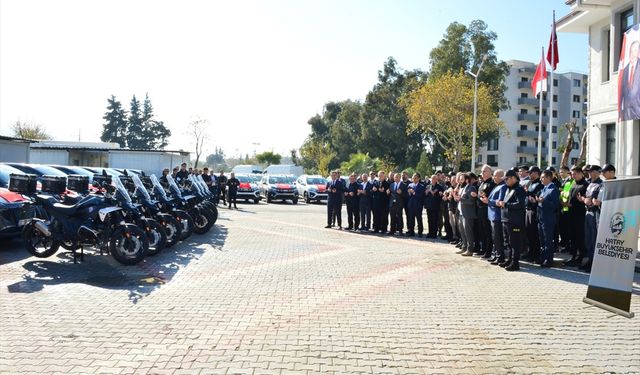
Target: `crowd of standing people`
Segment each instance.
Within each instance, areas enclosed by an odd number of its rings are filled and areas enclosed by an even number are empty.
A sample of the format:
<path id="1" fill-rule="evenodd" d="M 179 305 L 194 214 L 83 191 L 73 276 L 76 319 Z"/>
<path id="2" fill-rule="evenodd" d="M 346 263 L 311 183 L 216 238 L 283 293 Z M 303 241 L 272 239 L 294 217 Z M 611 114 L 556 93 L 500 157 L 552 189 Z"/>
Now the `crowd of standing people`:
<path id="1" fill-rule="evenodd" d="M 237 194 L 240 183 L 233 172 L 231 172 L 229 178 L 226 177 L 223 170 L 219 170 L 219 175 L 215 175 L 213 171 L 210 172 L 208 166 L 201 169 L 191 167 L 187 168 L 187 163 L 183 163 L 179 166 L 174 167 L 172 171 L 167 168 L 163 170 L 160 180 L 164 185 L 168 182 L 166 176 L 170 174 L 177 183 L 180 184 L 188 180 L 189 175 L 201 176 L 211 192 L 215 197 L 215 204 L 218 205 L 221 200 L 224 206 L 228 205 L 228 209 L 237 208 Z"/>
<path id="2" fill-rule="evenodd" d="M 350 174 L 347 183 L 340 178 L 340 171 L 332 171 L 326 187 L 328 196 L 326 229 L 336 226 L 342 230 L 342 206 L 346 203 L 347 225 L 346 230 L 412 237 L 441 238 L 460 250 L 456 253 L 465 256 L 478 256 L 509 271 L 519 271 L 521 260 L 527 260 L 544 268 L 554 266 L 554 252 L 568 252 L 572 257 L 561 264 L 566 267 L 578 267 L 590 273 L 594 254 L 604 180 L 615 179 L 615 167 L 609 164 L 603 167 L 592 165 L 569 168 L 564 166 L 559 169 L 522 166 L 505 171 L 484 165 L 479 176 L 472 172 L 445 173 L 438 171 L 427 179 L 418 174 L 374 172 L 360 175 Z M 427 217 L 427 234 L 424 234 L 423 209 Z"/>

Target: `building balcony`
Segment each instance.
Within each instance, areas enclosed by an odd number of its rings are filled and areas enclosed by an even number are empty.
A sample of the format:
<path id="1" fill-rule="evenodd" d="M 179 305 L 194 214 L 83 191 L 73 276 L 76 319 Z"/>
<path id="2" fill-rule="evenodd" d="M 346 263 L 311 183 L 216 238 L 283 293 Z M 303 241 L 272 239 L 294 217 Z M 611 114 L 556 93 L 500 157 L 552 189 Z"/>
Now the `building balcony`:
<path id="1" fill-rule="evenodd" d="M 518 69 L 519 74 L 520 73 L 535 73 L 536 69 L 535 67 L 522 67 Z"/>
<path id="2" fill-rule="evenodd" d="M 518 130 L 517 132 L 517 136 L 519 137 L 538 138 L 538 131 L 532 130 Z M 544 131 L 542 133 L 542 138 L 545 139 L 548 137 L 548 133 Z"/>
<path id="3" fill-rule="evenodd" d="M 520 105 L 526 105 L 539 106 L 539 99 L 533 98 L 521 98 L 523 97 L 519 98 L 518 99 L 517 103 Z"/>
<path id="4" fill-rule="evenodd" d="M 539 115 L 537 114 L 521 114 L 521 113 L 517 115 L 517 120 L 520 121 L 529 121 L 538 122 L 539 120 Z M 544 123 L 548 123 L 549 118 L 547 117 L 549 116 L 544 116 L 543 115 L 542 120 Z"/>
<path id="5" fill-rule="evenodd" d="M 519 83 L 518 81 L 518 88 L 521 89 L 526 88 L 530 89 L 531 87 L 531 82 L 528 81 L 524 82 L 520 81 Z"/>
<path id="6" fill-rule="evenodd" d="M 537 146 L 518 146 L 517 149 L 517 153 L 538 155 L 537 154 L 538 150 Z M 548 150 L 546 147 L 542 147 L 542 154 L 547 156 Z"/>

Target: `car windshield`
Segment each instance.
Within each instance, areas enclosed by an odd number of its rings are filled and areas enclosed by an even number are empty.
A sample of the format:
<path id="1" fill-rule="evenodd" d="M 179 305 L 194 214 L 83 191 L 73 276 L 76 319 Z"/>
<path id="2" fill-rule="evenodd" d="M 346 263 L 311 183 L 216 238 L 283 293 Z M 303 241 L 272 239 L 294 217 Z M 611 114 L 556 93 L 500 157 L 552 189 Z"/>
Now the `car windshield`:
<path id="1" fill-rule="evenodd" d="M 278 176 L 274 177 L 269 177 L 269 183 L 272 184 L 278 183 L 281 184 L 289 184 L 293 183 L 293 178 L 289 177 Z"/>
<path id="2" fill-rule="evenodd" d="M 317 185 L 322 184 L 322 185 L 326 184 L 326 180 L 322 178 L 307 178 L 307 183 L 310 184 Z"/>
<path id="3" fill-rule="evenodd" d="M 236 176 L 240 183 L 248 183 L 253 182 L 248 176 Z"/>
<path id="4" fill-rule="evenodd" d="M 10 174 L 14 173 L 15 174 L 23 174 L 25 173 L 15 168 L 5 165 L 0 165 L 0 187 L 8 187 L 9 184 Z"/>

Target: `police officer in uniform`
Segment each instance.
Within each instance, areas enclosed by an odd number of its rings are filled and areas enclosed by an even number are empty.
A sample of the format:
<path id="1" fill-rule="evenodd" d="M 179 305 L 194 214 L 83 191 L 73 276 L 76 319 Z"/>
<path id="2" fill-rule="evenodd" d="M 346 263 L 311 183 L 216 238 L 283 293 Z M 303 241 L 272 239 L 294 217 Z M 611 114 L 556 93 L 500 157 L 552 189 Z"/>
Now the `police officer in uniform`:
<path id="1" fill-rule="evenodd" d="M 505 262 L 504 239 L 502 225 L 502 209 L 497 203 L 503 201 L 508 187 L 504 182 L 504 171 L 498 168 L 493 175 L 493 179 L 495 186 L 488 195 L 481 198 L 488 207 L 488 218 L 491 224 L 491 228 L 492 242 L 495 250 L 493 256 L 488 259 L 493 265 L 498 265 Z"/>
<path id="2" fill-rule="evenodd" d="M 237 209 L 237 191 L 240 183 L 238 179 L 235 176 L 234 172 L 231 172 L 230 177 L 227 181 L 226 183 L 228 192 L 228 206 L 230 210 L 231 208 L 232 202 L 235 208 Z"/>
<path id="3" fill-rule="evenodd" d="M 519 270 L 519 258 L 524 245 L 525 212 L 526 200 L 526 194 L 523 187 L 520 185 L 518 175 L 515 171 L 511 170 L 506 173 L 506 183 L 508 188 L 503 201 L 498 202 L 498 206 L 502 208 L 502 215 L 506 218 L 507 222 L 510 246 L 510 254 L 508 257 L 507 262 L 504 266 L 506 271 L 515 271 Z"/>
<path id="4" fill-rule="evenodd" d="M 590 273 L 595 250 L 595 248 L 600 212 L 600 206 L 594 204 L 594 200 L 598 200 L 603 182 L 600 177 L 601 169 L 599 165 L 592 165 L 589 172 L 591 181 L 587 187 L 586 193 L 583 199 L 586 208 L 585 223 L 585 244 L 587 255 L 589 259 L 585 265 L 580 268 Z"/>
<path id="5" fill-rule="evenodd" d="M 421 177 L 419 173 L 415 173 L 412 177 L 413 182 L 408 185 L 407 193 L 408 197 L 408 208 L 409 218 L 407 224 L 408 231 L 407 236 L 411 237 L 415 236 L 415 226 L 416 220 L 418 225 L 418 237 L 422 237 L 423 233 L 423 227 L 422 212 L 425 196 L 425 185 L 421 182 Z"/>
<path id="6" fill-rule="evenodd" d="M 374 221 L 373 225 L 374 229 L 374 233 L 380 233 L 384 234 L 387 232 L 389 212 L 389 200 L 388 191 L 390 187 L 389 183 L 386 179 L 385 171 L 380 171 L 377 180 L 374 182 L 372 190 L 373 200 L 373 207 Z"/>
<path id="7" fill-rule="evenodd" d="M 522 257 L 531 262 L 538 262 L 540 257 L 540 244 L 538 226 L 538 203 L 537 198 L 540 192 L 543 188 L 540 178 L 540 170 L 536 165 L 529 170 L 530 181 L 525 186 L 526 196 L 527 194 L 526 211 L 526 216 L 525 229 L 527 238 L 528 250 Z"/>
<path id="8" fill-rule="evenodd" d="M 492 168 L 486 164 L 482 167 L 481 174 L 481 182 L 478 189 L 478 193 L 479 199 L 477 200 L 478 218 L 478 229 L 479 239 L 481 243 L 481 249 L 475 249 L 481 252 L 483 258 L 487 259 L 491 257 L 493 250 L 493 243 L 491 225 L 488 215 L 488 209 L 487 198 L 496 186 L 496 184 L 492 175 Z"/>
<path id="9" fill-rule="evenodd" d="M 226 205 L 226 190 L 227 178 L 224 174 L 223 170 L 220 170 L 219 175 L 217 178 L 218 188 L 218 195 L 216 204 L 220 201 L 220 197 L 222 197 L 223 205 Z"/>
<path id="10" fill-rule="evenodd" d="M 356 180 L 356 175 L 352 173 L 349 177 L 349 184 L 345 192 L 345 197 L 347 209 L 348 219 L 348 230 L 357 230 L 359 227 L 360 217 L 359 212 L 359 208 L 358 183 Z"/>
<path id="11" fill-rule="evenodd" d="M 570 237 L 572 258 L 568 261 L 564 262 L 564 265 L 569 267 L 580 266 L 585 256 L 585 222 L 586 208 L 582 198 L 585 196 L 588 184 L 585 180 L 582 168 L 576 166 L 572 168 L 571 172 L 574 183 L 569 192 L 568 200 L 564 205 L 569 208 L 568 225 L 568 232 Z"/>
<path id="12" fill-rule="evenodd" d="M 553 172 L 546 170 L 542 173 L 541 180 L 543 187 L 536 199 L 537 205 L 537 216 L 540 241 L 542 248 L 542 255 L 539 263 L 543 268 L 552 267 L 553 263 L 554 246 L 553 242 L 556 224 L 557 210 L 560 202 L 559 198 L 560 194 L 558 189 L 553 182 Z"/>

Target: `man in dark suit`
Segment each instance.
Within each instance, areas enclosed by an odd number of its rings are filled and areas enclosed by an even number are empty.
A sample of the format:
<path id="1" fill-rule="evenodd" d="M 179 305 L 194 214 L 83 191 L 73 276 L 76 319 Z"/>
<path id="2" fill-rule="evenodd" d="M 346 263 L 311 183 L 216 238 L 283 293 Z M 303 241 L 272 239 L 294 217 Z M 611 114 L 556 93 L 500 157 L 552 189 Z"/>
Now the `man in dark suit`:
<path id="1" fill-rule="evenodd" d="M 360 182 L 357 192 L 359 198 L 360 228 L 361 231 L 368 231 L 371 227 L 371 220 L 372 198 L 372 192 L 373 184 L 368 180 L 369 174 L 363 173 L 361 177 L 362 182 Z"/>
<path id="2" fill-rule="evenodd" d="M 491 224 L 491 231 L 492 241 L 495 252 L 492 257 L 488 259 L 493 265 L 499 265 L 505 261 L 505 257 L 504 246 L 505 242 L 503 236 L 504 234 L 502 226 L 503 225 L 501 207 L 498 206 L 498 202 L 503 201 L 508 186 L 504 183 L 504 171 L 498 168 L 493 174 L 493 181 L 495 185 L 489 194 L 479 198 L 488 206 L 487 216 Z"/>
<path id="3" fill-rule="evenodd" d="M 231 172 L 230 177 L 227 181 L 228 195 L 228 206 L 230 210 L 232 205 L 232 203 L 237 210 L 237 191 L 240 184 L 239 180 L 236 178 L 234 172 Z"/>
<path id="4" fill-rule="evenodd" d="M 356 180 L 356 175 L 352 173 L 349 177 L 349 184 L 344 192 L 347 209 L 348 219 L 348 230 L 357 230 L 359 227 L 360 216 L 359 213 L 359 203 L 358 188 L 359 184 Z"/>
<path id="5" fill-rule="evenodd" d="M 536 198 L 537 203 L 537 217 L 539 230 L 540 242 L 542 246 L 542 254 L 540 263 L 541 267 L 551 267 L 553 264 L 553 257 L 554 249 L 553 240 L 557 216 L 557 211 L 560 201 L 560 194 L 558 189 L 553 182 L 553 173 L 549 170 L 542 171 L 541 182 L 543 187 Z"/>
<path id="6" fill-rule="evenodd" d="M 490 195 L 496 185 L 492 176 L 492 169 L 487 163 L 482 167 L 481 174 L 481 182 L 478 189 L 479 200 L 477 200 L 478 224 L 478 235 L 481 246 L 482 247 L 475 250 L 482 254 L 483 258 L 487 259 L 491 257 L 493 249 L 493 240 L 491 226 L 491 222 L 488 216 L 488 205 L 484 199 Z"/>
<path id="7" fill-rule="evenodd" d="M 331 179 L 327 182 L 326 189 L 328 194 L 327 211 L 327 226 L 324 228 L 329 228 L 333 227 L 332 222 L 335 215 L 339 228 L 342 229 L 341 222 L 342 196 L 344 189 L 336 171 L 331 171 Z"/>
<path id="8" fill-rule="evenodd" d="M 408 201 L 407 207 L 408 213 L 407 230 L 407 236 L 411 237 L 415 236 L 415 226 L 416 220 L 418 225 L 418 237 L 422 237 L 423 231 L 422 209 L 423 209 L 425 194 L 425 186 L 421 181 L 421 177 L 419 173 L 415 173 L 412 177 L 413 182 L 408 185 L 407 191 Z"/>
<path id="9" fill-rule="evenodd" d="M 378 178 L 373 184 L 372 193 L 373 195 L 374 233 L 380 233 L 384 234 L 387 232 L 389 212 L 389 206 L 388 204 L 389 200 L 388 191 L 390 187 L 388 180 L 387 182 L 385 172 L 379 171 Z"/>
<path id="10" fill-rule="evenodd" d="M 432 175 L 430 182 L 425 191 L 425 207 L 427 212 L 428 224 L 428 238 L 437 238 L 438 227 L 439 221 L 442 198 L 444 194 L 444 189 L 442 185 L 440 185 L 436 175 Z"/>
<path id="11" fill-rule="evenodd" d="M 401 175 L 397 172 L 394 176 L 394 181 L 391 185 L 391 187 L 388 191 L 389 197 L 389 208 L 391 219 L 391 223 L 390 234 L 393 235 L 397 233 L 402 235 L 403 229 L 403 219 L 402 215 L 405 204 L 404 197 L 406 194 L 405 186 L 401 179 Z"/>
<path id="12" fill-rule="evenodd" d="M 627 120 L 640 119 L 640 75 L 636 68 L 640 68 L 639 57 L 640 42 L 636 41 L 633 41 L 629 50 L 629 62 L 623 71 L 622 82 L 620 103 L 621 113 L 621 120 L 625 121 Z"/>
<path id="13" fill-rule="evenodd" d="M 527 197 L 526 208 L 526 217 L 525 230 L 527 241 L 526 239 L 525 253 L 520 255 L 524 258 L 531 262 L 539 262 L 541 247 L 539 233 L 538 205 L 537 198 L 540 192 L 543 188 L 540 178 L 541 171 L 536 165 L 529 170 L 530 181 L 524 186 Z"/>

